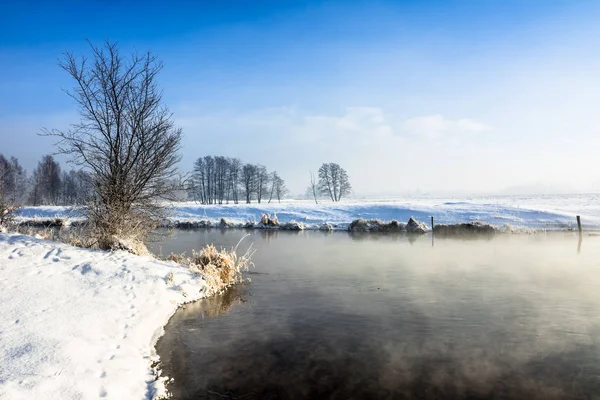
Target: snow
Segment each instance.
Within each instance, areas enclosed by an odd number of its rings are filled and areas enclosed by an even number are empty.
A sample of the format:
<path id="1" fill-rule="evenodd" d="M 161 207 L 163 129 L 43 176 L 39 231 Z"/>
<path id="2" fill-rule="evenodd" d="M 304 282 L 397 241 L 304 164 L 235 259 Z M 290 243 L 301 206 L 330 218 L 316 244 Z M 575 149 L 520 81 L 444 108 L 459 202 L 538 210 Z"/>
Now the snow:
<path id="1" fill-rule="evenodd" d="M 0 399 L 137 399 L 150 398 L 164 394 L 164 381 L 156 379 L 150 363 L 155 360 L 154 345 L 169 318 L 182 303 L 192 301 L 203 296 L 204 282 L 202 278 L 177 265 L 125 253 L 88 250 L 20 235 L 0 234 L 0 363 Z M 168 279 L 172 271 L 172 282 Z"/>
<path id="2" fill-rule="evenodd" d="M 262 214 L 276 214 L 280 223 L 295 221 L 305 224 L 310 228 L 316 229 L 323 223 L 336 224 L 338 229 L 344 229 L 353 220 L 359 218 L 389 221 L 395 219 L 405 223 L 411 216 L 421 221 L 429 222 L 430 216 L 434 216 L 436 223 L 458 223 L 478 220 L 500 226 L 507 224 L 517 227 L 559 229 L 575 226 L 575 215 L 581 215 L 584 227 L 588 229 L 600 229 L 600 194 L 584 194 L 579 195 L 533 196 L 502 196 L 447 198 L 404 198 L 380 200 L 346 199 L 339 203 L 323 201 L 318 205 L 309 200 L 288 200 L 282 203 L 202 205 L 191 202 L 175 203 L 170 205 L 172 213 L 171 222 L 187 222 L 210 221 L 216 223 L 222 218 L 239 223 L 250 221 L 259 221 Z M 56 207 L 28 207 L 20 210 L 18 220 L 41 219 L 51 217 L 73 218 L 73 212 L 66 208 Z"/>
<path id="3" fill-rule="evenodd" d="M 48 220 L 58 218 L 69 219 L 73 220 L 79 219 L 83 219 L 83 216 L 78 212 L 76 208 L 61 206 L 28 206 L 20 209 L 17 215 L 17 219 L 24 220 Z"/>

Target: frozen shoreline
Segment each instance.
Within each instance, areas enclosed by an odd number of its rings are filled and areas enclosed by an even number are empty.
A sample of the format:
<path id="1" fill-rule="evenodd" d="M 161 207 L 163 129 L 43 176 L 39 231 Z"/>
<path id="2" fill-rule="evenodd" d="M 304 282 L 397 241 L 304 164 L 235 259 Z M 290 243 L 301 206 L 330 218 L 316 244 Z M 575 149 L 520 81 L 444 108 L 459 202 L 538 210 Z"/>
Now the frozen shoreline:
<path id="1" fill-rule="evenodd" d="M 219 227 L 222 218 L 233 225 L 241 227 L 249 222 L 258 223 L 262 214 L 276 215 L 280 223 L 296 222 L 303 225 L 305 229 L 319 229 L 325 224 L 331 225 L 333 230 L 346 230 L 352 221 L 359 218 L 386 221 L 397 220 L 404 223 L 411 217 L 428 224 L 432 215 L 436 224 L 452 224 L 479 221 L 501 227 L 506 224 L 516 228 L 562 230 L 576 227 L 575 216 L 580 214 L 585 230 L 600 230 L 600 194 L 578 195 L 513 197 L 507 196 L 468 198 L 367 200 L 348 200 L 338 203 L 326 202 L 318 205 L 310 201 L 297 201 L 291 200 L 280 203 L 204 205 L 191 202 L 173 203 L 169 204 L 171 215 L 165 224 L 171 226 Z M 16 220 L 22 223 L 40 223 L 49 222 L 56 218 L 64 219 L 67 223 L 80 221 L 84 218 L 75 211 L 66 207 L 25 207 L 19 211 Z"/>
<path id="2" fill-rule="evenodd" d="M 154 347 L 170 317 L 180 305 L 204 297 L 205 284 L 201 276 L 192 274 L 187 268 L 148 257 L 135 256 L 121 251 L 109 252 L 76 248 L 62 243 L 46 241 L 23 235 L 0 234 L 0 311 L 3 317 L 0 321 L 0 397 L 13 399 L 112 398 L 116 399 L 155 398 L 164 394 L 164 379 L 157 379 L 157 372 L 151 365 L 156 358 Z"/>

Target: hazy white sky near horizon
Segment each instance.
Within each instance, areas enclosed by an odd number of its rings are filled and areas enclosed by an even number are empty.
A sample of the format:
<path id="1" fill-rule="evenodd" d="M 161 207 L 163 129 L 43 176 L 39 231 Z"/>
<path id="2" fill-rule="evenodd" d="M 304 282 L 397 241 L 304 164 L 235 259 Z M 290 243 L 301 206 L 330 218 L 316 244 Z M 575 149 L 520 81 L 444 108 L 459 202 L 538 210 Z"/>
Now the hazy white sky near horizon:
<path id="1" fill-rule="evenodd" d="M 0 153 L 19 157 L 30 170 L 42 155 L 51 152 L 51 139 L 36 136 L 41 127 L 64 128 L 77 119 L 76 109 L 61 89 L 72 85 L 56 65 L 56 58 L 66 49 L 86 53 L 85 36 L 96 42 L 106 37 L 118 40 L 125 52 L 134 47 L 152 49 L 166 63 L 160 81 L 177 124 L 185 130 L 182 169 L 190 170 L 195 158 L 209 154 L 233 156 L 277 170 L 294 193 L 303 193 L 308 183 L 309 170 L 316 171 L 322 162 L 334 161 L 348 170 L 356 195 L 501 193 L 506 192 L 600 191 L 600 51 L 598 47 L 600 3 L 587 1 L 520 2 L 516 1 L 408 2 L 302 2 L 296 7 L 259 9 L 233 15 L 195 5 L 189 13 L 204 16 L 186 26 L 173 10 L 170 28 L 150 34 L 145 24 L 136 32 L 120 30 L 112 14 L 91 27 L 77 26 L 56 37 L 43 39 L 30 32 L 27 40 L 10 39 L 0 30 L 0 59 L 12 61 L 0 67 Z M 26 27 L 27 15 L 10 9 L 19 24 Z"/>

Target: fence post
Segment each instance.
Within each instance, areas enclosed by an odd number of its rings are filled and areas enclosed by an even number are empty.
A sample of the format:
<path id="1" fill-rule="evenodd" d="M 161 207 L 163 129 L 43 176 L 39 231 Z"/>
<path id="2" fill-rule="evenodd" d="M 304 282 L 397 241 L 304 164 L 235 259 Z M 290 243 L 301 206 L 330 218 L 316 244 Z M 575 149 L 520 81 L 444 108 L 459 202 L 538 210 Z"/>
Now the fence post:
<path id="1" fill-rule="evenodd" d="M 581 235 L 582 231 L 581 219 L 579 215 L 577 215 L 576 218 L 577 220 L 578 230 Z"/>
<path id="2" fill-rule="evenodd" d="M 434 223 L 434 216 L 431 216 L 431 227 L 432 233 L 433 235 Z"/>

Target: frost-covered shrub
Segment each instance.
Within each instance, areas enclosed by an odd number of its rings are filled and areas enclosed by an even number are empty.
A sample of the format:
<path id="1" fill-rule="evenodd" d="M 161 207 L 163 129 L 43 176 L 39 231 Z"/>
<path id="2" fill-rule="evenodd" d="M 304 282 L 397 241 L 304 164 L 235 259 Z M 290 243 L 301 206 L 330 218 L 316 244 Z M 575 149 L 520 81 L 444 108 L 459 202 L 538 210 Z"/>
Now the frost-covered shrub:
<path id="1" fill-rule="evenodd" d="M 279 226 L 280 230 L 300 231 L 305 229 L 305 225 L 299 222 L 295 221 L 290 221 Z"/>
<path id="2" fill-rule="evenodd" d="M 361 218 L 360 218 L 351 222 L 349 226 L 349 231 L 358 232 L 365 232 L 369 231 L 369 225 L 367 221 Z"/>
<path id="3" fill-rule="evenodd" d="M 348 230 L 352 232 L 400 232 L 405 230 L 405 224 L 399 223 L 398 221 L 394 220 L 386 223 L 376 219 L 366 220 L 362 218 L 355 220 L 349 225 Z"/>
<path id="4" fill-rule="evenodd" d="M 433 231 L 436 235 L 445 236 L 458 236 L 481 235 L 493 235 L 501 231 L 498 228 L 490 224 L 477 221 L 473 222 L 454 224 L 447 225 L 443 224 L 434 225 Z"/>
<path id="5" fill-rule="evenodd" d="M 422 234 L 427 233 L 429 229 L 425 223 L 416 220 L 412 217 L 411 217 L 406 225 L 406 231 L 409 233 L 418 234 Z"/>
<path id="6" fill-rule="evenodd" d="M 320 231 L 324 231 L 329 232 L 333 230 L 333 226 L 329 223 L 324 223 L 320 225 L 319 228 Z"/>
<path id="7" fill-rule="evenodd" d="M 385 223 L 381 226 L 381 230 L 384 232 L 400 232 L 406 230 L 406 225 L 397 221 L 398 220 L 392 220 L 391 222 Z"/>

